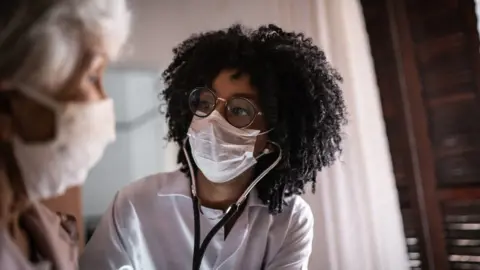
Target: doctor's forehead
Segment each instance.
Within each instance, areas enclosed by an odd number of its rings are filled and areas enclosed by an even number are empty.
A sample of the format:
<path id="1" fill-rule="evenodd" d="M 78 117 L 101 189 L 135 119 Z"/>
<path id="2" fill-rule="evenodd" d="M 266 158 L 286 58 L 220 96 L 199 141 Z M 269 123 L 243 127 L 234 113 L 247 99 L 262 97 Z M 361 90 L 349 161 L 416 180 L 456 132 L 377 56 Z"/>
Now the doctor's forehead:
<path id="1" fill-rule="evenodd" d="M 250 83 L 250 76 L 245 73 L 240 73 L 236 70 L 231 70 L 229 69 L 221 71 L 213 81 L 212 85 L 212 89 L 216 92 L 217 96 L 221 98 L 226 99 L 233 97 L 242 97 L 247 98 L 253 100 L 257 100 L 258 96 L 257 91 Z"/>

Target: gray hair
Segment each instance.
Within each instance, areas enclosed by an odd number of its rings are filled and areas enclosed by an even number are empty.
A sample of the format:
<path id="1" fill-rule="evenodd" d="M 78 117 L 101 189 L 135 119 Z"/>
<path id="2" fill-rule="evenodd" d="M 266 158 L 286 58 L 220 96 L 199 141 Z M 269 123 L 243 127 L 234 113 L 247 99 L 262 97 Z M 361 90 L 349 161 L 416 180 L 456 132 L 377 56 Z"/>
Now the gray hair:
<path id="1" fill-rule="evenodd" d="M 13 0 L 0 2 L 0 80 L 6 80 L 52 91 L 56 89 L 72 76 L 86 52 L 104 54 L 110 60 L 116 60 L 127 38 L 130 28 L 130 14 L 125 0 Z"/>

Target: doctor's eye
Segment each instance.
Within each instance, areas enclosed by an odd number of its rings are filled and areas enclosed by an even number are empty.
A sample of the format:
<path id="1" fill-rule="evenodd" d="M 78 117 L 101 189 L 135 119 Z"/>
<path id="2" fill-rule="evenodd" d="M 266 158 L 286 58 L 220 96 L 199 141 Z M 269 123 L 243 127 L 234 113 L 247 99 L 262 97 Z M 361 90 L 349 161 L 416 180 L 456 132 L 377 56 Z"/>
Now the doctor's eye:
<path id="1" fill-rule="evenodd" d="M 240 128 L 246 127 L 252 123 L 257 113 L 255 108 L 253 104 L 248 99 L 242 98 L 233 98 L 228 101 L 227 106 L 227 112 L 226 117 L 228 122 L 234 126 Z"/>
<path id="2" fill-rule="evenodd" d="M 210 100 L 200 100 L 198 103 L 197 110 L 199 110 L 205 113 L 207 113 L 211 111 L 215 107 L 215 103 Z"/>
<path id="3" fill-rule="evenodd" d="M 207 88 L 197 88 L 192 91 L 189 97 L 189 105 L 191 112 L 200 117 L 204 117 L 210 114 L 215 108 L 217 99 L 215 95 L 212 91 Z"/>
<path id="4" fill-rule="evenodd" d="M 233 115 L 238 116 L 249 116 L 249 113 L 248 109 L 247 109 L 240 107 L 229 107 L 229 110 Z"/>

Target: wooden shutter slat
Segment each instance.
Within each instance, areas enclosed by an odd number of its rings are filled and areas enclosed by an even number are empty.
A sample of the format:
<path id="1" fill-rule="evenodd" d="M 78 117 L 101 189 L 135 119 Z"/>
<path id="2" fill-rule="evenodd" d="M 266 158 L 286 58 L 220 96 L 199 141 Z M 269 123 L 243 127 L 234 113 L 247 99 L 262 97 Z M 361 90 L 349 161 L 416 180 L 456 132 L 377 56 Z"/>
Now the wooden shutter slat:
<path id="1" fill-rule="evenodd" d="M 451 268 L 453 270 L 480 270 L 480 266 L 479 264 L 469 263 L 452 263 Z"/>
<path id="2" fill-rule="evenodd" d="M 480 269 L 480 201 L 476 200 L 448 201 L 443 203 L 444 223 L 444 228 L 445 228 L 448 257 L 452 269 Z"/>

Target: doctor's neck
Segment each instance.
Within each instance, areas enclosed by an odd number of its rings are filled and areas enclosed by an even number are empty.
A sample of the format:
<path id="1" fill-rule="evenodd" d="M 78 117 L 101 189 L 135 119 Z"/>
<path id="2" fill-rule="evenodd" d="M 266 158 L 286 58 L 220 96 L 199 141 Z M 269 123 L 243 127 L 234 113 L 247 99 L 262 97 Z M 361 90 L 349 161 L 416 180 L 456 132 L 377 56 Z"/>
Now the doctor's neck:
<path id="1" fill-rule="evenodd" d="M 225 210 L 232 204 L 236 202 L 251 182 L 253 174 L 253 168 L 246 171 L 236 178 L 226 183 L 221 183 L 221 184 L 212 182 L 207 179 L 200 170 L 197 171 L 196 178 L 197 197 L 200 199 L 201 205 L 209 208 Z"/>

